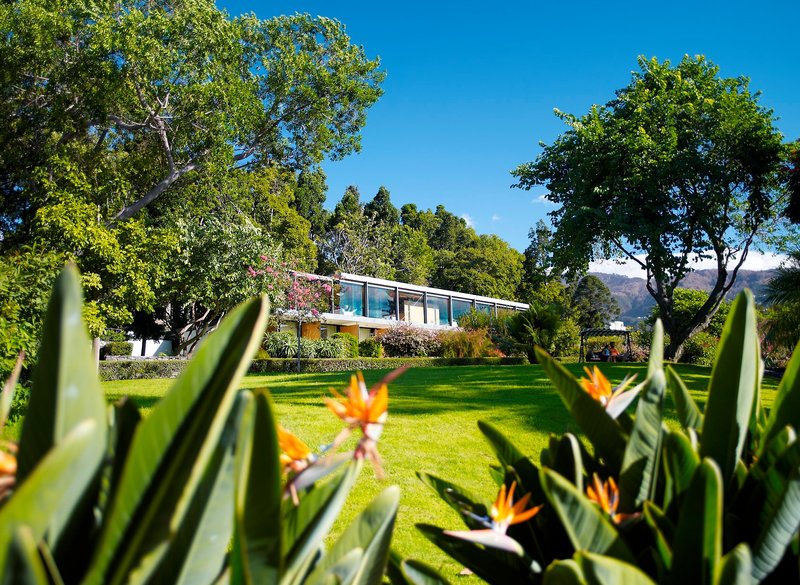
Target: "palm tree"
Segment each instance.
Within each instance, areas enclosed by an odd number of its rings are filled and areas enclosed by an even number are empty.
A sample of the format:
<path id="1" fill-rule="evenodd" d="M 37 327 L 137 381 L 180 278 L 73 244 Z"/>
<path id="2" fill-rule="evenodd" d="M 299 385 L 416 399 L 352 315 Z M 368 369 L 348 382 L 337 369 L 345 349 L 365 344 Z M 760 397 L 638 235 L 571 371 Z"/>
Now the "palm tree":
<path id="1" fill-rule="evenodd" d="M 778 268 L 776 276 L 768 283 L 766 290 L 767 301 L 774 305 L 788 303 L 796 303 L 800 304 L 800 249 L 790 252 L 788 260 L 786 264 Z"/>

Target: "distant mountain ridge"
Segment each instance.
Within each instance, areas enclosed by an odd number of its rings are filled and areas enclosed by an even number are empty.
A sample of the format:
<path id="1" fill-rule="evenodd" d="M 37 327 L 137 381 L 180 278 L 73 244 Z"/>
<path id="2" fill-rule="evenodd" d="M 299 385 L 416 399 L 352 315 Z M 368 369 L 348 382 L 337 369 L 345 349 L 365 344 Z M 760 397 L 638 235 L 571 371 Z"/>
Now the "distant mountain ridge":
<path id="1" fill-rule="evenodd" d="M 656 303 L 647 290 L 645 279 L 612 274 L 589 272 L 607 285 L 620 307 L 621 313 L 619 319 L 624 321 L 626 325 L 635 325 L 637 321 L 649 315 L 651 309 Z M 728 295 L 728 300 L 732 300 L 736 294 L 745 288 L 751 289 L 757 301 L 763 300 L 765 286 L 775 274 L 775 270 L 754 271 L 750 270 L 740 270 L 735 283 Z M 683 288 L 711 291 L 716 278 L 716 270 L 698 270 L 688 274 L 679 285 Z"/>

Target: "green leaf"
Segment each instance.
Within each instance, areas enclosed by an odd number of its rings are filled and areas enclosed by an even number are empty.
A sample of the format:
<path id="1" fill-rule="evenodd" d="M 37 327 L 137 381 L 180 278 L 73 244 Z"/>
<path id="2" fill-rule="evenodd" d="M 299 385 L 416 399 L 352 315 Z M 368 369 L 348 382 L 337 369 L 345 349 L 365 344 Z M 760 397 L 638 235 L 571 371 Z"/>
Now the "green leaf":
<path id="1" fill-rule="evenodd" d="M 302 581 L 304 585 L 324 585 L 328 584 L 349 585 L 353 583 L 363 559 L 363 549 L 357 547 L 350 550 L 336 562 L 327 566 L 325 571 L 315 571 Z"/>
<path id="2" fill-rule="evenodd" d="M 583 481 L 584 473 L 584 467 L 580 443 L 576 437 L 570 433 L 565 433 L 557 442 L 557 446 L 554 453 L 552 469 L 570 481 L 576 488 L 579 492 L 583 493 L 584 489 Z"/>
<path id="3" fill-rule="evenodd" d="M 571 559 L 553 561 L 547 568 L 544 575 L 543 585 L 587 585 L 585 578 L 579 565 Z"/>
<path id="4" fill-rule="evenodd" d="M 753 582 L 751 577 L 752 565 L 751 553 L 749 547 L 744 543 L 740 543 L 721 559 L 715 579 L 715 585 L 749 585 Z"/>
<path id="5" fill-rule="evenodd" d="M 710 459 L 704 459 L 697 467 L 683 501 L 672 547 L 673 552 L 672 569 L 669 582 L 673 585 L 684 585 L 688 583 L 705 584 L 713 583 L 714 575 L 721 556 L 722 538 L 722 503 L 723 497 L 722 476 L 716 463 Z"/>
<path id="6" fill-rule="evenodd" d="M 757 526 L 751 527 L 757 536 L 751 543 L 752 549 L 752 574 L 755 579 L 760 580 L 770 574 L 779 564 L 792 540 L 796 535 L 800 526 L 800 443 L 795 442 L 781 454 L 760 483 L 762 488 L 757 493 L 760 497 L 753 505 L 759 506 L 760 511 Z"/>
<path id="7" fill-rule="evenodd" d="M 512 583 L 523 583 L 531 581 L 532 575 L 530 561 L 511 553 L 501 551 L 493 548 L 480 546 L 457 537 L 445 534 L 442 529 L 424 524 L 416 524 L 417 528 L 432 542 L 459 563 L 473 571 L 476 575 L 489 583 L 503 584 Z"/>
<path id="8" fill-rule="evenodd" d="M 529 458 L 525 455 L 493 425 L 485 421 L 478 421 L 478 427 L 487 439 L 496 455 L 502 466 L 514 468 L 520 480 L 520 496 L 531 492 L 534 503 L 544 501 L 544 494 L 540 486 L 538 469 Z"/>
<path id="9" fill-rule="evenodd" d="M 767 423 L 763 443 L 765 445 L 786 426 L 790 425 L 796 429 L 800 429 L 800 342 L 793 354 L 780 382 Z"/>
<path id="10" fill-rule="evenodd" d="M 223 431 L 241 379 L 248 367 L 250 358 L 259 345 L 265 327 L 268 308 L 267 299 L 255 299 L 236 308 L 202 344 L 181 376 L 136 430 L 118 490 L 102 531 L 96 554 L 85 582 L 86 585 L 120 584 L 148 551 L 168 539 L 181 523 Z"/>
<path id="11" fill-rule="evenodd" d="M 654 581 L 636 566 L 611 557 L 585 552 L 577 552 L 575 558 L 582 571 L 587 585 L 623 584 L 628 585 L 654 585 Z"/>
<path id="12" fill-rule="evenodd" d="M 667 487 L 664 506 L 668 507 L 674 499 L 680 501 L 682 495 L 688 488 L 696 469 L 700 462 L 700 458 L 687 437 L 679 431 L 674 431 L 667 433 L 664 442 L 665 473 L 667 480 Z"/>
<path id="13" fill-rule="evenodd" d="M 239 409 L 234 409 L 202 480 L 199 484 L 184 520 L 171 540 L 167 551 L 148 582 L 167 583 L 178 585 L 189 585 L 213 582 L 222 571 L 233 532 L 234 516 L 234 452 Z"/>
<path id="14" fill-rule="evenodd" d="M 733 476 L 737 461 L 740 457 L 749 426 L 758 384 L 759 360 L 759 346 L 755 306 L 751 292 L 745 290 L 737 296 L 732 305 L 724 327 L 711 377 L 701 439 L 700 452 L 701 457 L 710 457 L 716 461 L 722 474 L 723 484 L 727 486 Z"/>
<path id="15" fill-rule="evenodd" d="M 703 416 L 683 381 L 675 370 L 669 365 L 666 370 L 667 383 L 671 393 L 677 412 L 679 421 L 684 428 L 701 429 L 703 422 Z"/>
<path id="16" fill-rule="evenodd" d="M 651 378 L 656 372 L 663 372 L 664 339 L 663 326 L 661 319 L 657 319 L 653 331 L 650 350 L 650 356 L 648 362 L 647 378 Z"/>
<path id="17" fill-rule="evenodd" d="M 281 583 L 289 584 L 300 583 L 307 572 L 321 544 L 338 516 L 362 466 L 362 459 L 349 464 L 342 474 L 320 487 L 316 487 L 301 496 L 299 506 L 291 508 L 285 517 L 284 528 L 284 547 L 290 546 L 285 557 L 285 570 Z"/>
<path id="18" fill-rule="evenodd" d="M 409 585 L 449 585 L 449 582 L 443 577 L 433 568 L 421 562 L 409 559 L 402 562 L 401 569 L 403 575 Z"/>
<path id="19" fill-rule="evenodd" d="M 235 583 L 269 583 L 277 581 L 282 569 L 282 542 L 281 509 L 282 497 L 280 453 L 276 423 L 270 398 L 266 391 L 257 391 L 254 395 L 248 392 L 242 394 L 244 407 L 236 456 L 234 528 L 232 578 Z"/>
<path id="20" fill-rule="evenodd" d="M 562 400 L 574 419 L 596 450 L 596 455 L 603 457 L 614 475 L 618 475 L 621 468 L 623 456 L 626 445 L 626 438 L 621 428 L 606 412 L 602 405 L 588 394 L 575 377 L 545 352 L 536 347 L 536 354 L 540 364 L 556 388 Z"/>
<path id="21" fill-rule="evenodd" d="M 653 499 L 658 480 L 658 473 L 662 439 L 664 432 L 662 428 L 663 403 L 666 385 L 666 381 L 663 370 L 657 369 L 654 364 L 661 363 L 661 358 L 651 351 L 651 361 L 648 379 L 645 384 L 645 389 L 639 400 L 633 427 L 625 450 L 620 477 L 620 500 L 621 512 L 632 513 L 647 499 Z"/>
<path id="22" fill-rule="evenodd" d="M 312 581 L 317 575 L 325 572 L 353 549 L 358 548 L 364 551 L 353 580 L 354 584 L 362 585 L 381 584 L 389 553 L 390 542 L 399 504 L 399 488 L 393 486 L 386 489 L 367 506 L 353 521 L 339 538 L 326 556 L 319 563 L 310 577 Z"/>
<path id="23" fill-rule="evenodd" d="M 488 504 L 484 500 L 465 489 L 457 485 L 427 473 L 421 472 L 417 472 L 418 478 L 426 485 L 438 493 L 440 497 L 459 513 L 460 516 L 470 529 L 477 529 L 485 527 L 469 515 L 463 513 L 467 511 L 478 516 L 486 516 L 488 512 Z"/>
<path id="24" fill-rule="evenodd" d="M 6 561 L 0 576 L 0 585 L 49 585 L 45 568 L 40 558 L 36 540 L 31 529 L 25 525 L 17 527 L 9 544 L 9 549 L 6 555 Z"/>
<path id="25" fill-rule="evenodd" d="M 665 569 L 669 570 L 672 563 L 672 556 L 671 543 L 674 537 L 675 527 L 673 523 L 667 518 L 663 511 L 650 501 L 644 502 L 644 516 L 647 524 L 653 533 L 656 543 L 656 551 Z"/>
<path id="26" fill-rule="evenodd" d="M 72 471 L 83 484 L 84 498 L 79 506 L 55 510 L 50 519 L 47 540 L 52 549 L 56 548 L 62 535 L 72 523 L 91 522 L 92 493 L 96 488 L 99 469 L 105 454 L 107 421 L 105 396 L 98 380 L 90 342 L 81 315 L 83 303 L 78 273 L 74 266 L 67 266 L 55 281 L 42 333 L 42 342 L 27 411 L 20 438 L 17 480 L 19 484 L 23 484 L 46 454 L 85 420 L 94 420 L 98 441 L 88 446 L 84 465 Z"/>
<path id="27" fill-rule="evenodd" d="M 575 549 L 579 551 L 586 551 L 609 555 L 630 562 L 634 562 L 633 556 L 615 528 L 600 509 L 573 486 L 570 482 L 551 470 L 545 469 L 541 470 L 542 483 L 549 500 L 560 519 Z"/>
<path id="28" fill-rule="evenodd" d="M 93 447 L 103 433 L 97 429 L 97 423 L 92 420 L 87 420 L 79 424 L 50 451 L 41 459 L 33 472 L 0 509 L 0 574 L 4 574 L 7 568 L 6 557 L 12 539 L 18 528 L 24 525 L 29 528 L 33 537 L 37 542 L 43 539 L 56 512 L 71 510 L 82 497 L 85 489 L 85 480 L 75 470 L 92 463 L 95 457 Z"/>

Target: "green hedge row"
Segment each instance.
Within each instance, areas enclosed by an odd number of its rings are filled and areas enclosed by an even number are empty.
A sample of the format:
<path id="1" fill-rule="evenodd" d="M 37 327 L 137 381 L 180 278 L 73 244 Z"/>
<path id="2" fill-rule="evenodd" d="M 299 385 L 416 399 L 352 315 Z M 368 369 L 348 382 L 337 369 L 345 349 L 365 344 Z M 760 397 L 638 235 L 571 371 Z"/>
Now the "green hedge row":
<path id="1" fill-rule="evenodd" d="M 485 357 L 483 358 L 367 358 L 345 359 L 301 359 L 301 371 L 309 373 L 352 371 L 372 369 L 394 369 L 402 366 L 419 367 L 432 367 L 478 365 L 520 365 L 529 364 L 526 357 Z M 155 378 L 173 378 L 179 375 L 187 362 L 183 360 L 134 360 L 128 361 L 116 360 L 100 363 L 100 376 L 102 380 L 117 380 Z M 296 372 L 297 360 L 293 358 L 254 359 L 249 369 L 249 373 Z"/>

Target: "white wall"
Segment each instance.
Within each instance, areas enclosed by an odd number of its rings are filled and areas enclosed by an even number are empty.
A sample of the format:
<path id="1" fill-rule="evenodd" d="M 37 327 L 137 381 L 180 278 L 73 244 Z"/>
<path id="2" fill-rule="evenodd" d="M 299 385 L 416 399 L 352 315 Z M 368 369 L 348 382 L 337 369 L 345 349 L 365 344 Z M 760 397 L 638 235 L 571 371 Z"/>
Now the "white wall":
<path id="1" fill-rule="evenodd" d="M 172 355 L 172 343 L 168 340 L 150 340 L 146 340 L 144 357 L 153 357 L 160 354 Z M 136 357 L 141 356 L 142 340 L 132 340 L 133 347 L 132 356 Z"/>

